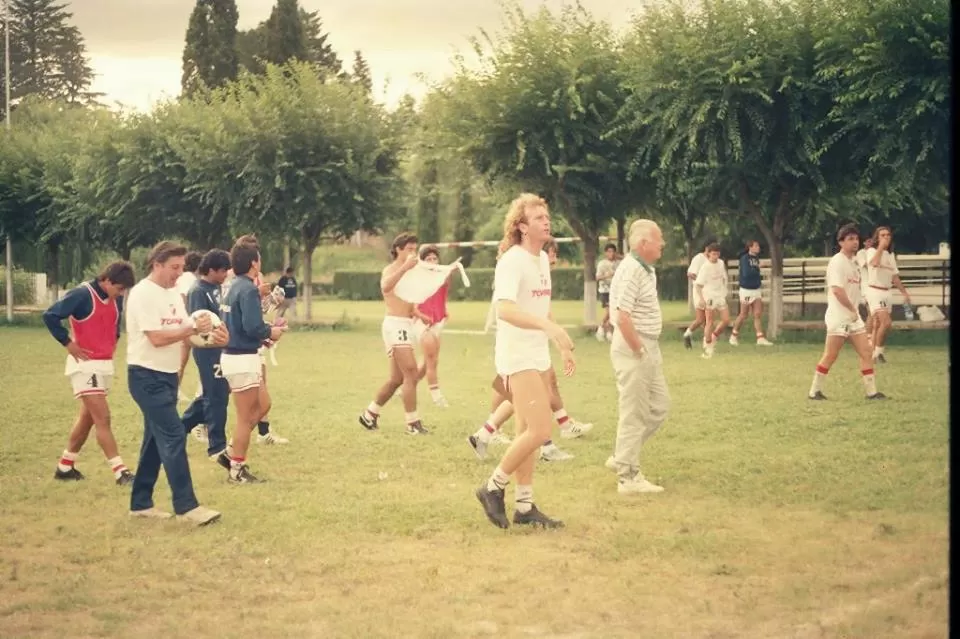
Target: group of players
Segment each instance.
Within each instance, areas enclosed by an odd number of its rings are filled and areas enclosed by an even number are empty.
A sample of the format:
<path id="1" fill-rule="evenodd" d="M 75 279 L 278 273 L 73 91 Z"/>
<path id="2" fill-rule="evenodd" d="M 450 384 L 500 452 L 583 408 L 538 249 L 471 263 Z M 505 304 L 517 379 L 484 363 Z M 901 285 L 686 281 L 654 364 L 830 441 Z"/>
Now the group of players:
<path id="1" fill-rule="evenodd" d="M 507 213 L 495 274 L 493 302 L 497 321 L 493 394 L 489 419 L 466 440 L 478 458 L 485 459 L 488 445 L 498 440 L 510 445 L 498 467 L 476 494 L 491 522 L 507 528 L 503 492 L 512 475 L 518 482 L 514 523 L 556 527 L 563 524 L 541 513 L 533 503 L 532 477 L 535 460 L 553 461 L 571 458 L 552 443 L 552 421 L 557 421 L 563 438 L 579 438 L 593 427 L 571 419 L 564 410 L 548 348 L 551 339 L 559 348 L 565 376 L 574 373 L 573 344 L 566 332 L 553 321 L 551 311 L 551 269 L 557 260 L 547 204 L 537 196 L 526 194 L 516 199 Z M 199 274 L 185 291 L 184 310 L 194 318 L 200 310 L 222 319 L 223 324 L 194 320 L 206 343 L 191 350 L 201 378 L 201 392 L 182 417 L 183 435 L 201 423 L 207 426 L 208 456 L 226 469 L 228 481 L 241 484 L 260 482 L 246 464 L 253 427 L 260 426 L 259 442 L 274 443 L 285 441 L 271 433 L 265 418 L 272 404 L 266 384 L 265 350 L 281 339 L 286 327 L 281 317 L 268 324 L 263 312 L 278 304 L 275 290 L 260 281 L 260 251 L 255 236 L 238 238 L 231 252 L 215 249 L 189 261 Z M 136 476 L 124 465 L 112 435 L 107 395 L 110 389 L 124 293 L 134 287 L 134 270 L 128 262 L 113 262 L 95 279 L 72 290 L 47 310 L 43 318 L 51 333 L 67 350 L 65 372 L 82 406 L 54 475 L 57 480 L 83 480 L 74 463 L 92 428 L 119 486 L 133 483 Z M 860 239 L 856 227 L 847 224 L 837 234 L 840 251 L 831 258 L 827 270 L 826 343 L 808 397 L 825 400 L 821 386 L 842 345 L 849 340 L 858 352 L 867 398 L 885 399 L 876 389 L 873 361 L 884 361 L 883 343 L 890 324 L 890 287 L 897 286 L 909 303 L 909 296 L 899 278 L 888 227 L 878 227 L 867 249 L 858 254 Z M 417 384 L 426 377 L 435 404 L 448 405 L 439 388 L 437 372 L 442 330 L 447 319 L 448 280 L 420 304 L 400 299 L 395 290 L 400 280 L 420 262 L 439 263 L 439 251 L 433 245 L 418 249 L 416 236 L 403 232 L 391 245 L 392 262 L 382 271 L 381 284 L 386 310 L 381 332 L 389 365 L 389 378 L 358 418 L 366 430 L 377 430 L 381 408 L 401 389 L 407 434 L 428 435 L 417 411 Z M 683 336 L 688 349 L 694 329 L 704 325 L 704 357 L 712 357 L 715 344 L 728 323 L 726 270 L 716 243 L 709 243 L 691 264 L 687 275 L 694 284 L 697 318 Z M 752 310 L 759 345 L 769 346 L 760 326 L 762 299 L 760 294 L 759 243 L 750 241 L 740 259 L 740 310 L 729 342 L 736 346 L 740 326 Z M 609 283 L 619 264 L 616 247 L 609 244 L 596 273 L 606 314 L 596 336 L 609 340 Z M 233 396 L 237 422 L 231 442 L 226 439 L 227 407 Z M 500 427 L 515 413 L 518 432 L 513 442 L 500 434 Z M 871 335 L 858 312 L 861 296 L 866 298 L 870 313 Z M 188 341 L 183 339 L 179 377 L 182 381 Z M 418 344 L 424 354 L 424 365 L 418 365 L 415 350 Z"/>

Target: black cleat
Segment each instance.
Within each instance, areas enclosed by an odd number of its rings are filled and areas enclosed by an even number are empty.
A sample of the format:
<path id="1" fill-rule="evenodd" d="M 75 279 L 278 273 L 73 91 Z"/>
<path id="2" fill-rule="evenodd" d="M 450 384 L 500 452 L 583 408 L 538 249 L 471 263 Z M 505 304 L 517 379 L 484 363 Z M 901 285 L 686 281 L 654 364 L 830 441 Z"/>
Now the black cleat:
<path id="1" fill-rule="evenodd" d="M 828 399 L 822 392 L 818 390 L 812 395 L 808 395 L 808 399 L 815 400 L 826 400 Z"/>
<path id="2" fill-rule="evenodd" d="M 476 496 L 482 505 L 486 515 L 490 522 L 502 529 L 506 529 L 510 526 L 505 511 L 505 491 L 501 489 L 491 491 L 487 489 L 485 484 L 475 491 Z"/>
<path id="3" fill-rule="evenodd" d="M 123 486 L 128 485 L 133 483 L 134 479 L 134 474 L 127 470 L 122 470 L 120 477 L 116 479 L 116 484 L 119 486 Z"/>
<path id="4" fill-rule="evenodd" d="M 377 416 L 370 420 L 364 415 L 366 414 L 361 413 L 358 420 L 361 425 L 366 429 L 370 431 L 378 430 Z"/>
<path id="5" fill-rule="evenodd" d="M 887 363 L 887 361 L 884 354 L 880 353 L 876 356 L 875 360 L 879 363 Z"/>
<path id="6" fill-rule="evenodd" d="M 232 468 L 228 476 L 228 482 L 236 484 L 244 484 L 265 483 L 265 480 L 262 480 L 253 475 L 249 470 L 247 465 L 243 464 L 235 472 Z"/>
<path id="7" fill-rule="evenodd" d="M 216 456 L 216 461 L 220 466 L 229 471 L 231 468 L 231 461 L 225 450 Z"/>
<path id="8" fill-rule="evenodd" d="M 683 339 L 685 348 L 689 350 L 692 349 L 692 335 L 683 334 Z"/>
<path id="9" fill-rule="evenodd" d="M 414 435 L 423 435 L 430 434 L 429 430 L 425 428 L 420 420 L 419 420 L 410 424 L 407 424 L 406 429 L 407 434 Z"/>
<path id="10" fill-rule="evenodd" d="M 546 529 L 556 529 L 565 527 L 564 522 L 557 520 L 553 520 L 538 510 L 536 506 L 532 505 L 531 510 L 525 513 L 516 510 L 513 517 L 513 523 L 517 525 L 529 525 L 535 528 L 540 527 Z"/>
<path id="11" fill-rule="evenodd" d="M 866 396 L 867 401 L 868 400 L 884 400 L 889 399 L 888 397 L 881 392 L 874 393 L 876 394 Z"/>
<path id="12" fill-rule="evenodd" d="M 73 480 L 77 481 L 85 479 L 84 475 L 74 467 L 67 471 L 60 471 L 59 468 L 55 472 L 54 479 L 64 481 L 68 481 Z"/>

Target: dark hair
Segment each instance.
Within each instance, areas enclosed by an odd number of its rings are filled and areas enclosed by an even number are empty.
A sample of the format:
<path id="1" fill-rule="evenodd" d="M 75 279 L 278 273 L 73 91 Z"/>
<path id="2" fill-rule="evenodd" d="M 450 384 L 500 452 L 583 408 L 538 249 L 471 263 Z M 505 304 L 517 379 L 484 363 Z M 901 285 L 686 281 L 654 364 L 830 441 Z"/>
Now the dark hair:
<path id="1" fill-rule="evenodd" d="M 189 251 L 185 257 L 184 272 L 196 272 L 201 262 L 203 255 L 200 251 Z"/>
<path id="2" fill-rule="evenodd" d="M 439 261 L 440 258 L 439 249 L 434 245 L 430 244 L 422 247 L 419 254 L 420 259 L 424 260 L 430 255 L 435 255 Z"/>
<path id="3" fill-rule="evenodd" d="M 708 251 L 710 246 L 712 245 L 716 245 L 717 243 L 717 239 L 715 238 L 708 238 L 704 243 L 704 248 L 703 249 L 705 252 Z"/>
<path id="4" fill-rule="evenodd" d="M 396 259 L 399 251 L 412 243 L 415 244 L 419 241 L 415 234 L 407 232 L 403 232 L 396 236 L 396 237 L 391 245 L 390 253 L 391 259 Z"/>
<path id="5" fill-rule="evenodd" d="M 174 242 L 165 240 L 160 242 L 153 247 L 148 255 L 147 262 L 148 269 L 152 269 L 154 264 L 165 264 L 171 257 L 182 257 L 186 255 L 187 248 Z"/>
<path id="6" fill-rule="evenodd" d="M 607 243 L 604 248 L 604 253 L 608 250 L 612 249 L 616 252 L 618 249 L 617 245 L 613 243 Z"/>
<path id="7" fill-rule="evenodd" d="M 760 244 L 758 240 L 754 239 L 748 239 L 745 243 L 745 248 L 748 252 L 750 248 L 750 247 L 755 244 L 759 245 Z"/>
<path id="8" fill-rule="evenodd" d="M 285 269 L 285 273 L 288 274 L 293 274 L 294 272 L 294 268 L 292 267 L 288 267 Z"/>
<path id="9" fill-rule="evenodd" d="M 549 238 L 544 244 L 542 250 L 548 253 L 552 251 L 554 252 L 558 252 L 558 245 L 554 238 Z"/>
<path id="10" fill-rule="evenodd" d="M 236 276 L 245 275 L 252 269 L 252 263 L 260 261 L 259 244 L 255 235 L 250 234 L 242 236 L 237 239 L 230 253 L 230 259 Z"/>
<path id="11" fill-rule="evenodd" d="M 875 228 L 875 229 L 871 238 L 874 247 L 879 246 L 879 234 L 881 230 L 885 230 L 891 233 L 891 242 L 888 247 L 888 251 L 892 250 L 893 246 L 892 239 L 892 229 L 888 226 L 879 226 Z"/>
<path id="12" fill-rule="evenodd" d="M 856 225 L 852 223 L 841 226 L 837 233 L 837 241 L 841 242 L 851 235 L 856 235 L 859 241 L 859 231 Z"/>
<path id="13" fill-rule="evenodd" d="M 230 255 L 227 251 L 220 249 L 212 249 L 202 256 L 198 267 L 198 271 L 202 277 L 211 271 L 228 270 L 231 266 L 231 259 Z"/>
<path id="14" fill-rule="evenodd" d="M 709 244 L 705 247 L 705 252 L 709 253 L 710 252 L 720 252 L 720 246 L 718 243 L 714 242 Z"/>
<path id="15" fill-rule="evenodd" d="M 118 261 L 108 264 L 98 276 L 98 281 L 108 281 L 115 285 L 121 286 L 125 289 L 129 289 L 133 287 L 135 283 L 135 276 L 133 267 L 129 262 L 123 261 Z"/>

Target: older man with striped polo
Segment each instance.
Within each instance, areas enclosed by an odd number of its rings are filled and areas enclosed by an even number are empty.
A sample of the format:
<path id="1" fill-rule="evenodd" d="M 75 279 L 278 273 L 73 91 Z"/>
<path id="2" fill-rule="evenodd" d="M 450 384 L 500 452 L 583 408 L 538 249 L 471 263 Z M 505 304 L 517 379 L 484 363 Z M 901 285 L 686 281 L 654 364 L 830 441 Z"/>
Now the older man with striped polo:
<path id="1" fill-rule="evenodd" d="M 648 481 L 640 471 L 639 459 L 643 445 L 660 427 L 666 418 L 670 401 L 662 366 L 662 356 L 658 340 L 662 330 L 662 319 L 656 284 L 656 273 L 653 265 L 661 256 L 664 243 L 660 228 L 651 220 L 641 219 L 634 222 L 629 229 L 630 254 L 622 261 L 611 282 L 610 305 L 614 329 L 610 352 L 619 395 L 618 410 L 619 414 L 615 452 L 605 465 L 618 473 L 618 493 L 623 494 L 663 492 L 663 488 Z"/>

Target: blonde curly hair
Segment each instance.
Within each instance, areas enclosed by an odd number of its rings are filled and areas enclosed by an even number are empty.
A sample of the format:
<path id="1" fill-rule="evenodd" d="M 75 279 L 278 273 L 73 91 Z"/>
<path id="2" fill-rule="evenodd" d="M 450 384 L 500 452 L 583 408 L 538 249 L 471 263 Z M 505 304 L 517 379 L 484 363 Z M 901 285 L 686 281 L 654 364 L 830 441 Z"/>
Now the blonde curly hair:
<path id="1" fill-rule="evenodd" d="M 522 233 L 519 227 L 521 223 L 527 222 L 527 209 L 540 206 L 548 208 L 547 202 L 540 196 L 530 193 L 522 193 L 510 203 L 504 222 L 504 234 L 499 246 L 497 259 L 513 246 L 521 243 Z"/>

